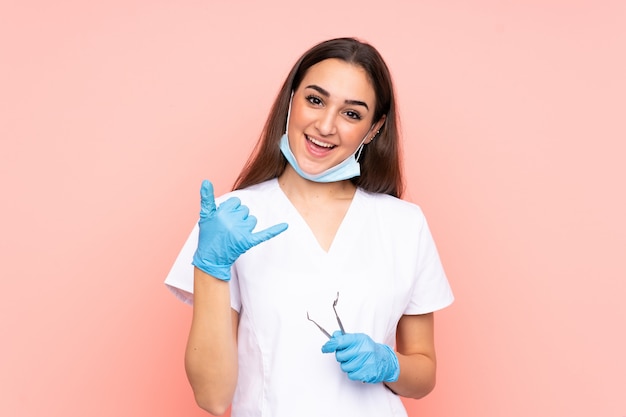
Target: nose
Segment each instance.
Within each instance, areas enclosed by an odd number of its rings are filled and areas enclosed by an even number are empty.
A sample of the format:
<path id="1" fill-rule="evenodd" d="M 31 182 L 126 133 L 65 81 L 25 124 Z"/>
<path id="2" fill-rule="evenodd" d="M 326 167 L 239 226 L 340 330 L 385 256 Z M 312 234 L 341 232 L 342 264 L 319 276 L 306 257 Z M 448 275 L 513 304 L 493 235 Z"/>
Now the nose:
<path id="1" fill-rule="evenodd" d="M 336 131 L 336 113 L 331 109 L 326 108 L 320 113 L 315 125 L 320 134 L 324 136 L 333 135 Z"/>

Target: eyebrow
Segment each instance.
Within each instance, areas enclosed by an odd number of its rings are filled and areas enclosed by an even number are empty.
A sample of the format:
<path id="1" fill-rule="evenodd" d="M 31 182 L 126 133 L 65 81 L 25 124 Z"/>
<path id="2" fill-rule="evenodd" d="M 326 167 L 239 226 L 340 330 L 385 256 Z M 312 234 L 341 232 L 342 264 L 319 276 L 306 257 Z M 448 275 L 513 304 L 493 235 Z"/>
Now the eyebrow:
<path id="1" fill-rule="evenodd" d="M 330 93 L 321 87 L 316 85 L 309 85 L 305 88 L 310 88 L 315 90 L 325 97 L 330 97 Z M 368 105 L 364 102 L 359 100 L 351 100 L 349 99 L 344 101 L 346 104 L 364 106 L 368 111 L 369 109 Z"/>

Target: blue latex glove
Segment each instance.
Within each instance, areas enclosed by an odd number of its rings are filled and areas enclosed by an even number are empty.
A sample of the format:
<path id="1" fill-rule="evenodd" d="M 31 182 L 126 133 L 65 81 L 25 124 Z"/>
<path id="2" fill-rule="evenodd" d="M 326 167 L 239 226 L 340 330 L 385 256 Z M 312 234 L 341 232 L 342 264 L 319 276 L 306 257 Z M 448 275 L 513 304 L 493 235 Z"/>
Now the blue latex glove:
<path id="1" fill-rule="evenodd" d="M 211 182 L 204 180 L 201 187 L 201 209 L 200 213 L 198 246 L 194 255 L 192 264 L 208 274 L 225 281 L 230 281 L 230 270 L 232 265 L 239 256 L 251 248 L 282 233 L 289 226 L 285 223 L 278 224 L 261 231 L 252 234 L 258 220 L 253 216 L 249 215 L 249 209 L 236 197 L 232 197 L 225 201 L 216 208 L 214 196 L 214 190 Z"/>
<path id="2" fill-rule="evenodd" d="M 335 331 L 332 336 L 331 339 L 322 346 L 322 353 L 329 353 L 335 352 L 336 359 L 340 364 L 342 370 L 347 373 L 348 377 L 352 380 L 370 383 L 389 382 L 393 382 L 398 380 L 400 370 L 397 356 L 393 350 L 387 345 L 374 342 L 369 336 L 361 333 L 350 333 L 342 334 L 341 331 Z"/>

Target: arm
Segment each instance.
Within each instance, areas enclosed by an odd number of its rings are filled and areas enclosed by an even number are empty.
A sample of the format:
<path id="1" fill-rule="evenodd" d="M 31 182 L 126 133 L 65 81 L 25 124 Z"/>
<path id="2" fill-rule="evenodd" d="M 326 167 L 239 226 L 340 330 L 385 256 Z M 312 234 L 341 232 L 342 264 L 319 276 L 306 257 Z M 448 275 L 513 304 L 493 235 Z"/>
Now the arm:
<path id="1" fill-rule="evenodd" d="M 212 414 L 217 415 L 223 414 L 231 404 L 236 384 L 238 368 L 237 361 L 237 339 L 238 313 L 230 308 L 230 295 L 228 282 L 217 279 L 194 267 L 194 296 L 193 317 L 185 354 L 185 367 L 188 379 L 193 390 L 196 401 L 200 407 Z"/>
<path id="2" fill-rule="evenodd" d="M 343 333 L 339 331 L 335 331 L 330 339 L 322 347 L 322 353 L 329 353 L 333 352 L 342 369 L 350 379 L 367 383 L 384 383 L 396 394 L 407 397 L 420 398 L 428 394 L 434 388 L 436 366 L 433 331 L 434 325 L 433 313 L 421 315 L 405 315 L 401 317 L 396 330 L 396 338 L 397 352 L 393 351 L 390 346 L 376 342 L 364 333 Z"/>
<path id="3" fill-rule="evenodd" d="M 238 314 L 230 309 L 230 289 L 231 267 L 238 257 L 253 247 L 283 232 L 288 226 L 284 223 L 272 226 L 259 232 L 253 233 L 257 222 L 254 216 L 249 215 L 249 209 L 241 203 L 237 197 L 231 197 L 216 208 L 212 183 L 204 180 L 201 189 L 201 205 L 199 225 L 198 246 L 193 256 L 194 274 L 194 303 L 192 323 L 185 355 L 185 365 L 188 378 L 199 406 L 215 415 L 222 415 L 231 404 L 236 384 L 238 368 L 237 359 L 237 340 Z"/>
<path id="4" fill-rule="evenodd" d="M 399 395 L 412 398 L 422 398 L 432 391 L 435 385 L 436 377 L 436 360 L 434 340 L 434 313 L 419 315 L 403 315 L 398 324 L 396 334 L 396 348 L 400 371 L 399 379 L 394 382 L 387 382 L 386 385 L 393 391 Z"/>

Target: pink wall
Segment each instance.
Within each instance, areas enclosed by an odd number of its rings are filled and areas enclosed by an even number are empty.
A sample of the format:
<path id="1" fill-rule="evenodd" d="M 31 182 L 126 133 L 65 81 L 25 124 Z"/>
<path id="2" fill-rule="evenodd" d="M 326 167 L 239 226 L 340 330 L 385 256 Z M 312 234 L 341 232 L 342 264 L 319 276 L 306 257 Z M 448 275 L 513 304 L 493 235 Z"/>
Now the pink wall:
<path id="1" fill-rule="evenodd" d="M 0 416 L 199 416 L 183 372 L 183 349 L 191 311 L 166 292 L 162 281 L 196 218 L 200 179 L 211 178 L 220 193 L 228 189 L 257 136 L 276 90 L 295 58 L 308 46 L 331 36 L 356 35 L 372 42 L 385 55 L 395 76 L 405 132 L 409 198 L 424 206 L 458 301 L 438 316 L 439 378 L 437 390 L 420 402 L 406 401 L 412 416 L 482 417 L 561 416 L 626 416 L 626 343 L 623 334 L 626 323 L 626 199 L 625 194 L 626 112 L 626 7 L 623 1 L 496 0 L 396 2 L 340 2 L 325 0 L 299 12 L 293 1 L 225 2 L 127 0 L 103 2 L 4 1 L 0 8 L 0 273 L 5 296 L 0 304 Z"/>

